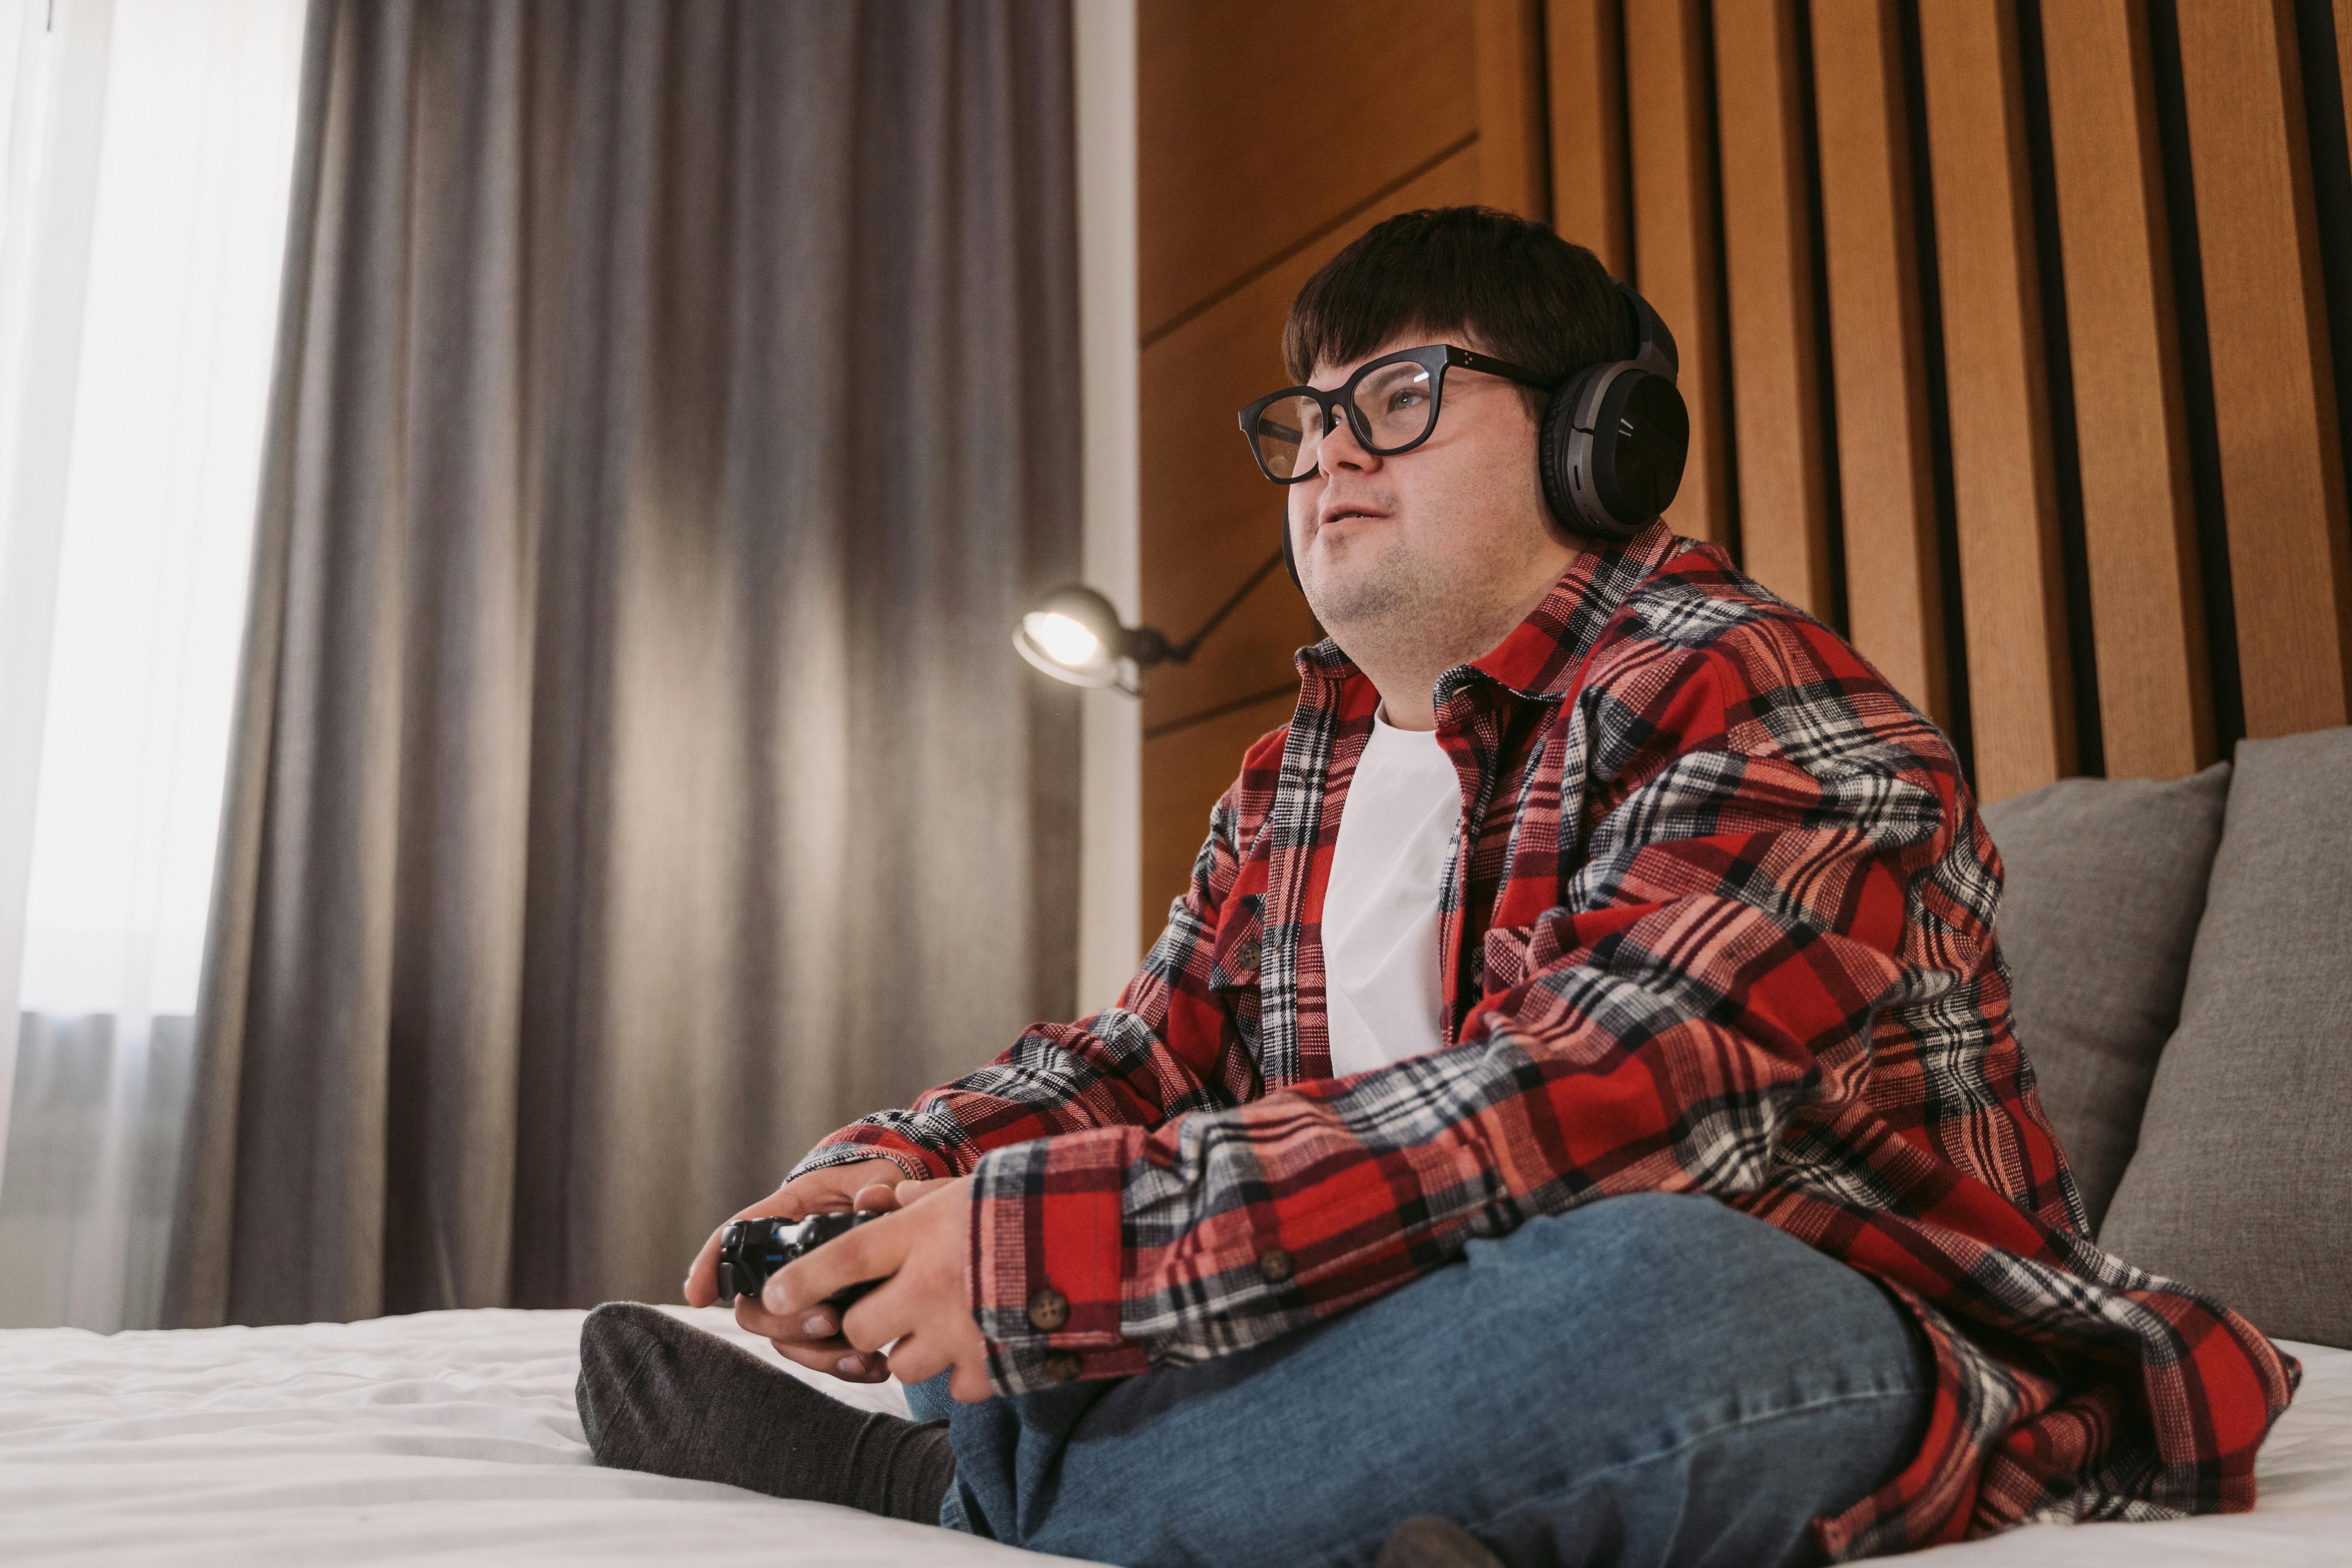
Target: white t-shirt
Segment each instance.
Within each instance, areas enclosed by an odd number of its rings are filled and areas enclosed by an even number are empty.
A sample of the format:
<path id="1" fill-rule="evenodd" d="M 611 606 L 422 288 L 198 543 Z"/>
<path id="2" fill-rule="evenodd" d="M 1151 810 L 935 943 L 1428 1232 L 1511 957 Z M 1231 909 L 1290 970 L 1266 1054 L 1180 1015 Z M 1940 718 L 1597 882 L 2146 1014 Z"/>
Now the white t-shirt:
<path id="1" fill-rule="evenodd" d="M 1376 716 L 1374 727 L 1346 795 L 1324 904 L 1322 922 L 1331 1072 L 1342 1077 L 1438 1050 L 1443 1044 L 1443 985 L 1439 937 L 1440 893 L 1448 851 L 1462 813 L 1460 788 L 1453 764 L 1433 732 L 1404 731 Z"/>

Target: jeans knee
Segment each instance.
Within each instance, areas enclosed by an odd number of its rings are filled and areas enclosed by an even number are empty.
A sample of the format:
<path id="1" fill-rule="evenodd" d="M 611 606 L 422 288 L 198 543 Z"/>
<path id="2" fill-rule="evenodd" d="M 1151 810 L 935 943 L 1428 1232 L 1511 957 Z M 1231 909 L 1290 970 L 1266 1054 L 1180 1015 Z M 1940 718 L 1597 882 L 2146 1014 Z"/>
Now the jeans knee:
<path id="1" fill-rule="evenodd" d="M 1607 1200 L 1529 1223 L 1482 1253 L 1474 1243 L 1466 1279 L 1484 1329 L 1531 1348 L 1565 1380 L 1589 1378 L 1594 1352 L 1650 1365 L 1665 1383 L 1685 1384 L 1695 1397 L 1776 1364 L 1800 1376 L 1823 1363 L 1869 1368 L 1873 1386 L 1921 1386 L 1927 1377 L 1906 1314 L 1868 1277 L 1771 1226 L 1706 1196 L 1643 1193 Z"/>

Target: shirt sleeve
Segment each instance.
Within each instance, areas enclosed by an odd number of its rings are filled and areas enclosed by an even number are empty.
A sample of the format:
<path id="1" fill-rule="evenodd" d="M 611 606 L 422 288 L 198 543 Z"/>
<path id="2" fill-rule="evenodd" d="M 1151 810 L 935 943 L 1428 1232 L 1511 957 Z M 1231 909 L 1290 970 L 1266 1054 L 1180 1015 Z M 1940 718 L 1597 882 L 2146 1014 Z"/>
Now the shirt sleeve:
<path id="1" fill-rule="evenodd" d="M 1950 852 L 1954 821 L 1968 812 L 1939 739 L 1929 757 L 1887 742 L 1835 692 L 1760 685 L 1754 669 L 1718 650 L 1650 649 L 1626 690 L 1588 685 L 1571 719 L 1592 734 L 1584 853 L 1558 905 L 1530 925 L 1487 933 L 1485 994 L 1454 1047 L 1349 1078 L 1318 1082 L 1150 1128 L 1105 1125 L 989 1152 L 975 1167 L 972 1294 L 1000 1392 L 1213 1357 L 1262 1343 L 1382 1294 L 1457 1257 L 1466 1241 L 1612 1194 L 1652 1190 L 1734 1194 L 1763 1184 L 1777 1142 L 1809 1104 L 1860 1093 L 1875 1013 L 1947 992 L 1982 955 L 1956 948 L 1933 963 L 1905 961 L 1906 926 L 1965 947 L 1972 923 L 1936 921 L 1938 878 L 1969 874 L 1974 857 Z"/>
<path id="2" fill-rule="evenodd" d="M 1074 1024 L 1036 1024 L 985 1068 L 920 1096 L 910 1109 L 879 1111 L 829 1135 L 794 1167 L 791 1175 L 859 1160 L 888 1157 L 917 1179 L 970 1174 L 986 1151 L 1040 1138 L 1110 1128 L 1150 1129 L 1182 1113 L 1235 1106 L 1255 1090 L 1255 1068 L 1230 1014 L 1216 947 L 1220 911 L 1234 891 L 1243 856 L 1241 800 L 1253 786 L 1252 768 L 1269 749 L 1278 757 L 1281 731 L 1254 746 L 1243 774 L 1218 803 L 1185 893 L 1172 904 L 1169 923 L 1115 1005 Z"/>

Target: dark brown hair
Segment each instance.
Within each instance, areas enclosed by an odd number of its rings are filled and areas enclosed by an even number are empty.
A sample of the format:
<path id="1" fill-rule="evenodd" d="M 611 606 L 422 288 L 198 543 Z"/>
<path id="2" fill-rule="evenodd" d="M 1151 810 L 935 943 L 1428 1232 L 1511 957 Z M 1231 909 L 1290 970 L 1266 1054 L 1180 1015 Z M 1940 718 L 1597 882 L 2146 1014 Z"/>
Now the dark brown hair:
<path id="1" fill-rule="evenodd" d="M 1317 364 L 1347 364 L 1403 332 L 1427 333 L 1431 341 L 1469 339 L 1463 344 L 1516 363 L 1557 384 L 1588 364 L 1630 357 L 1636 346 L 1631 311 L 1594 253 L 1560 237 L 1548 226 L 1483 206 L 1461 206 L 1408 212 L 1387 219 L 1352 241 L 1308 280 L 1292 304 L 1281 343 L 1289 375 L 1306 384 Z"/>

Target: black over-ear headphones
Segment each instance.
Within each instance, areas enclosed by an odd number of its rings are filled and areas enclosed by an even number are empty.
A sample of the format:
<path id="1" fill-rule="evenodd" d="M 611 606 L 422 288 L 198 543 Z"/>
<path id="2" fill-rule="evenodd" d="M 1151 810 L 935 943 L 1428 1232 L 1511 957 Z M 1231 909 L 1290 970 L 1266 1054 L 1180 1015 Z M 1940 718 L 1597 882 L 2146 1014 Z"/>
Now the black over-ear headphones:
<path id="1" fill-rule="evenodd" d="M 1674 338 L 1663 321 L 1633 287 L 1619 279 L 1615 285 L 1630 308 L 1636 336 L 1633 358 L 1593 364 L 1573 374 L 1550 394 L 1538 433 L 1538 458 L 1542 495 L 1555 520 L 1570 532 L 1609 543 L 1628 542 L 1656 520 L 1672 501 L 1685 469 L 1689 440 L 1688 410 L 1675 384 L 1679 362 Z M 1284 563 L 1295 585 L 1299 585 L 1286 510 L 1281 529 Z"/>
<path id="2" fill-rule="evenodd" d="M 1679 363 L 1675 341 L 1660 317 L 1632 286 L 1620 280 L 1615 286 L 1630 306 L 1635 329 L 1635 352 L 1633 359 L 1591 365 L 1573 374 L 1550 395 L 1538 435 L 1538 453 L 1543 497 L 1559 524 L 1572 532 L 1612 543 L 1629 541 L 1660 517 L 1675 494 L 1685 465 L 1689 437 L 1688 411 L 1675 384 Z"/>

